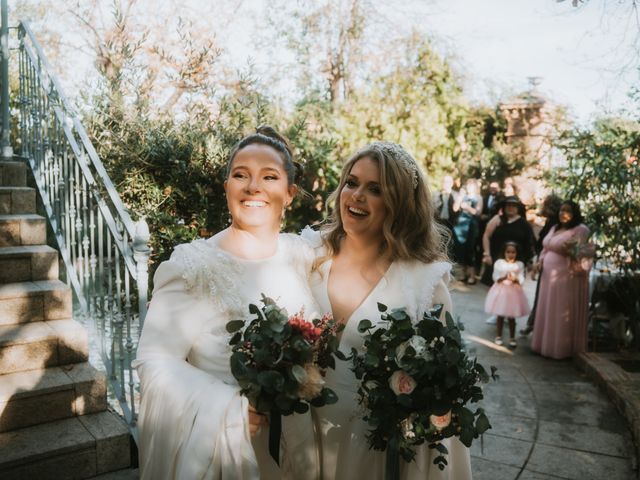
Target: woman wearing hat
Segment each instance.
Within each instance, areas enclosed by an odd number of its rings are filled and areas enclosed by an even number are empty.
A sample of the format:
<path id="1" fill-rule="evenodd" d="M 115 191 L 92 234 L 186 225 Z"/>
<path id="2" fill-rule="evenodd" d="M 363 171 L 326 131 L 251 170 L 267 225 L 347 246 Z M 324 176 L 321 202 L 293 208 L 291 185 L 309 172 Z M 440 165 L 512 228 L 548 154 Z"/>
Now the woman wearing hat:
<path id="1" fill-rule="evenodd" d="M 524 206 L 517 196 L 508 196 L 502 203 L 501 214 L 495 215 L 488 223 L 483 238 L 483 261 L 486 265 L 485 272 L 483 276 L 483 283 L 492 284 L 492 265 L 498 258 L 503 246 L 507 242 L 516 242 L 519 246 L 517 260 L 522 262 L 526 265 L 534 255 L 533 247 L 535 240 L 532 228 L 526 219 Z"/>

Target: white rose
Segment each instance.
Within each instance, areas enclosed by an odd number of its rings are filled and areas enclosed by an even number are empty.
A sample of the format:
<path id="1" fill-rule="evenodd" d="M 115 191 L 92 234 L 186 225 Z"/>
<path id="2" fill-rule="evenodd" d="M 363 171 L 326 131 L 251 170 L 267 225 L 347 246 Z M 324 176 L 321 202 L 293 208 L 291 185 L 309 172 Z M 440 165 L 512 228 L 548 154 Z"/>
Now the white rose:
<path id="1" fill-rule="evenodd" d="M 406 349 L 411 346 L 415 352 L 415 358 L 422 358 L 428 361 L 431 359 L 431 354 L 428 350 L 428 345 L 426 341 L 422 336 L 414 335 L 408 340 L 400 344 L 396 349 L 396 361 L 398 365 L 402 366 L 402 360 L 406 353 Z"/>
<path id="2" fill-rule="evenodd" d="M 430 417 L 430 421 L 433 426 L 439 431 L 445 428 L 450 424 L 451 420 L 451 410 L 444 415 L 440 416 L 432 415 Z"/>
<path id="3" fill-rule="evenodd" d="M 411 394 L 417 385 L 416 382 L 409 374 L 402 370 L 398 370 L 393 373 L 389 379 L 389 385 L 392 390 L 396 395 L 405 394 Z"/>

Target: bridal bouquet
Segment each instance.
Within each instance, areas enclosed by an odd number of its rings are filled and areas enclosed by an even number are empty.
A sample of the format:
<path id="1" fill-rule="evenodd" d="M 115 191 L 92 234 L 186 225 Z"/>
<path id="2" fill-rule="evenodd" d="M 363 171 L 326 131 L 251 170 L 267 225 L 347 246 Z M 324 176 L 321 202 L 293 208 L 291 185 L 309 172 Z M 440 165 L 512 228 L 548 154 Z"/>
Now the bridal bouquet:
<path id="1" fill-rule="evenodd" d="M 591 242 L 575 240 L 576 239 L 565 242 L 565 248 L 570 260 L 570 272 L 574 274 L 583 274 L 591 269 L 595 255 L 595 245 Z"/>
<path id="2" fill-rule="evenodd" d="M 327 368 L 335 368 L 335 353 L 338 348 L 337 333 L 344 327 L 335 323 L 331 315 L 327 314 L 321 318 L 308 321 L 304 318 L 304 311 L 291 315 L 269 298 L 263 295 L 261 307 L 253 304 L 249 305 L 249 312 L 256 317 L 248 322 L 241 320 L 234 320 L 227 323 L 226 328 L 229 333 L 233 334 L 229 342 L 232 347 L 230 362 L 231 371 L 241 388 L 240 392 L 248 398 L 249 402 L 258 412 L 270 414 L 270 427 L 269 450 L 275 461 L 279 462 L 279 447 L 281 427 L 281 416 L 307 412 L 310 405 L 317 407 L 337 402 L 337 396 L 332 390 L 324 386 L 323 378 Z"/>
<path id="3" fill-rule="evenodd" d="M 364 353 L 359 355 L 354 348 L 352 359 L 354 372 L 359 382 L 358 399 L 365 411 L 363 419 L 370 427 L 368 438 L 370 448 L 387 451 L 386 476 L 387 480 L 399 478 L 399 457 L 410 463 L 416 455 L 414 447 L 426 443 L 440 453 L 433 462 L 442 470 L 448 464 L 445 456 L 448 452 L 441 440 L 456 435 L 468 448 L 474 439 L 491 427 L 483 409 L 470 410 L 467 404 L 480 401 L 484 395 L 478 383 L 489 381 L 489 375 L 475 359 L 470 359 L 465 352 L 459 329 L 447 311 L 445 326 L 439 321 L 442 304 L 424 314 L 423 319 L 415 324 L 403 308 L 389 310 L 384 304 L 378 304 L 383 325 L 375 328 L 370 320 L 360 320 L 357 330 L 365 336 Z M 491 367 L 491 376 L 496 380 L 495 367 Z"/>

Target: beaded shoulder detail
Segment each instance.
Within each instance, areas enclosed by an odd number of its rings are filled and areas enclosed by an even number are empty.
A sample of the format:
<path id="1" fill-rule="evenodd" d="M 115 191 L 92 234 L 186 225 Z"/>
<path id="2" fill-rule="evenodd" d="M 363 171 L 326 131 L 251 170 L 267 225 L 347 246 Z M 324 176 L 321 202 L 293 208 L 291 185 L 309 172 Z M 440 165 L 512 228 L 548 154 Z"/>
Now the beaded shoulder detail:
<path id="1" fill-rule="evenodd" d="M 199 239 L 190 243 L 177 246 L 170 258 L 183 266 L 182 277 L 185 283 L 186 290 L 197 298 L 211 300 L 219 309 L 234 312 L 242 311 L 242 304 L 237 283 L 244 272 L 244 267 L 210 241 Z"/>

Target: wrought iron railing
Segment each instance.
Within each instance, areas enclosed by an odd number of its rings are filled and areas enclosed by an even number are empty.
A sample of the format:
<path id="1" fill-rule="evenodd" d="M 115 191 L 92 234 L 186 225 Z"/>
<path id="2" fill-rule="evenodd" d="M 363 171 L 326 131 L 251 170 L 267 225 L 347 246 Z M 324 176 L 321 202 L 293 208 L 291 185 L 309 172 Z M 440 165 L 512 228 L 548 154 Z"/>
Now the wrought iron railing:
<path id="1" fill-rule="evenodd" d="M 138 394 L 138 381 L 131 365 L 146 312 L 148 282 L 149 232 L 144 219 L 134 224 L 122 202 L 84 128 L 72 108 L 28 24 L 22 21 L 18 26 L 19 48 L 19 125 L 22 155 L 29 160 L 48 217 L 64 261 L 67 279 L 75 294 L 80 311 L 98 340 L 97 344 L 112 387 L 133 434 L 136 439 L 136 409 Z"/>

